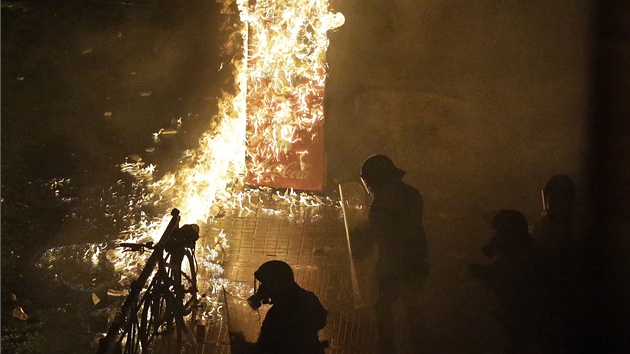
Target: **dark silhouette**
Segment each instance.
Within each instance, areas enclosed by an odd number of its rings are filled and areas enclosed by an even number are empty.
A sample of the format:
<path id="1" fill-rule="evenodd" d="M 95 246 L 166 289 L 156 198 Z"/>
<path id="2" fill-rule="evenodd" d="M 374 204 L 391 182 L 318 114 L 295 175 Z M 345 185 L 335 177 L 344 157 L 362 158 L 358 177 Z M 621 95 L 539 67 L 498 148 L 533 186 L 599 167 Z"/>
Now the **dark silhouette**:
<path id="1" fill-rule="evenodd" d="M 294 272 L 287 263 L 277 260 L 273 260 L 262 264 L 254 274 L 256 279 L 262 283 L 255 294 L 248 299 L 249 305 L 256 309 L 264 303 L 268 303 L 273 305 L 266 314 L 257 342 L 253 345 L 252 352 L 259 354 L 322 354 L 328 342 L 320 342 L 317 332 L 326 326 L 327 312 L 313 293 L 302 288 L 294 281 Z"/>
<path id="2" fill-rule="evenodd" d="M 496 318 L 506 334 L 506 343 L 502 353 L 530 353 L 539 337 L 543 317 L 541 307 L 545 300 L 545 293 L 541 290 L 542 278 L 538 263 L 539 259 L 539 247 L 532 237 L 528 234 L 528 223 L 526 219 L 520 212 L 513 210 L 500 210 L 493 219 L 492 226 L 495 232 L 490 241 L 482 250 L 487 255 L 495 259 L 490 265 L 471 264 L 469 268 L 471 274 L 483 280 L 497 295 L 500 303 L 494 313 Z"/>
<path id="3" fill-rule="evenodd" d="M 543 217 L 534 226 L 532 236 L 542 245 L 541 264 L 548 278 L 545 288 L 547 292 L 547 318 L 545 322 L 545 331 L 543 340 L 545 344 L 544 350 L 551 353 L 563 353 L 570 352 L 569 345 L 569 336 L 571 324 L 571 312 L 575 304 L 571 302 L 574 297 L 572 293 L 575 278 L 574 263 L 576 244 L 573 227 L 574 203 L 576 188 L 574 181 L 566 175 L 555 175 L 549 179 L 543 189 Z"/>
<path id="4" fill-rule="evenodd" d="M 376 265 L 376 273 L 379 295 L 376 305 L 378 337 L 379 347 L 382 353 L 395 353 L 395 320 L 392 307 L 396 301 L 401 300 L 410 333 L 414 352 L 422 352 L 421 339 L 427 335 L 422 330 L 421 313 L 416 296 L 421 289 L 429 270 L 427 259 L 427 245 L 423 222 L 423 198 L 418 190 L 402 181 L 405 172 L 397 168 L 389 157 L 382 155 L 375 155 L 368 158 L 362 165 L 361 178 L 367 190 L 374 198 L 369 211 L 369 224 L 371 233 L 379 249 L 379 258 Z"/>
<path id="5" fill-rule="evenodd" d="M 576 190 L 575 182 L 569 177 L 565 175 L 555 175 L 548 180 L 543 189 L 543 218 L 534 226 L 533 233 L 534 238 L 546 249 L 552 250 L 564 253 L 569 252 L 572 246 L 572 220 L 574 212 L 574 201 Z"/>

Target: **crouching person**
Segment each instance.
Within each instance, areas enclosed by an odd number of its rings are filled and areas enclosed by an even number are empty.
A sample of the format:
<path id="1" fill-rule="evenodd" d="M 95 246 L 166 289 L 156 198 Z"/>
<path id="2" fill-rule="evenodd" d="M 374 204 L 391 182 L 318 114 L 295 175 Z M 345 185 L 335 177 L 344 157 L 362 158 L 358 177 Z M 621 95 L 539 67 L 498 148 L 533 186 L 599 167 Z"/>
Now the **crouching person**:
<path id="1" fill-rule="evenodd" d="M 248 299 L 248 303 L 255 309 L 266 303 L 273 305 L 266 314 L 257 342 L 253 346 L 253 351 L 257 354 L 322 354 L 328 342 L 321 343 L 317 332 L 325 327 L 328 313 L 314 294 L 300 287 L 294 280 L 294 272 L 287 263 L 277 260 L 273 260 L 262 264 L 254 274 L 256 280 L 260 281 L 260 285 L 256 293 Z"/>
<path id="2" fill-rule="evenodd" d="M 535 348 L 539 338 L 543 315 L 542 306 L 545 298 L 543 289 L 544 283 L 541 270 L 539 266 L 539 247 L 534 240 L 528 233 L 528 223 L 526 219 L 520 212 L 513 210 L 502 210 L 497 213 L 492 222 L 492 226 L 495 232 L 490 241 L 482 250 L 488 256 L 495 260 L 489 265 L 471 264 L 469 268 L 471 274 L 481 279 L 498 295 L 499 301 L 498 307 L 494 313 L 499 323 L 503 328 L 506 334 L 506 343 L 503 349 L 503 354 L 540 352 Z"/>

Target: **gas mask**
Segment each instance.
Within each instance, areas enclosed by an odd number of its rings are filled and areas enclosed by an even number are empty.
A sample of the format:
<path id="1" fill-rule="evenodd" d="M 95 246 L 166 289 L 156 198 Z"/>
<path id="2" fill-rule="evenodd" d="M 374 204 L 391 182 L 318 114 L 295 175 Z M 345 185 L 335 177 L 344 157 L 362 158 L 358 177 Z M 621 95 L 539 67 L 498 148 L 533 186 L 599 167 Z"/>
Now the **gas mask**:
<path id="1" fill-rule="evenodd" d="M 260 283 L 260 286 L 258 286 L 259 281 L 255 279 L 254 290 L 254 295 L 250 296 L 247 300 L 248 303 L 253 310 L 258 310 L 263 304 L 267 304 L 271 303 L 271 289 L 268 283 Z"/>

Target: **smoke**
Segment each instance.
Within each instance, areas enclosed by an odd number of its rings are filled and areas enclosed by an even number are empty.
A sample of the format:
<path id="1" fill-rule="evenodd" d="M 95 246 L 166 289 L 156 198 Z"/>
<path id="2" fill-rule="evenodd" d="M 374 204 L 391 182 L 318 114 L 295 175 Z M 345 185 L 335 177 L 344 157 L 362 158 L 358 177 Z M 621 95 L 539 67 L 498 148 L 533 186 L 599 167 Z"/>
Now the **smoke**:
<path id="1" fill-rule="evenodd" d="M 504 2 L 484 1 L 464 4 L 456 1 L 389 2 L 367 1 L 363 7 L 353 3 L 339 4 L 338 10 L 347 13 L 345 26 L 332 35 L 329 53 L 330 78 L 327 84 L 327 131 L 330 175 L 332 180 L 344 181 L 355 179 L 361 161 L 371 153 L 382 152 L 392 154 L 409 172 L 408 176 L 428 193 L 438 186 L 444 190 L 430 198 L 443 210 L 460 209 L 462 204 L 487 209 L 509 207 L 520 209 L 532 217 L 537 216 L 539 208 L 537 192 L 548 177 L 556 173 L 567 173 L 579 180 L 582 171 L 587 115 L 588 15 L 588 1 L 534 2 Z"/>
<path id="2" fill-rule="evenodd" d="M 332 3 L 335 9 L 344 13 L 347 23 L 331 36 L 328 60 L 330 70 L 326 90 L 326 130 L 330 183 L 357 181 L 362 160 L 374 153 L 387 153 L 400 168 L 408 172 L 404 180 L 417 187 L 425 196 L 425 217 L 432 268 L 423 299 L 435 338 L 448 337 L 451 351 L 484 352 L 493 346 L 497 329 L 490 314 L 494 301 L 483 288 L 471 281 L 466 265 L 481 258 L 479 248 L 490 238 L 489 221 L 492 212 L 502 208 L 519 209 L 532 224 L 541 217 L 540 190 L 549 176 L 560 173 L 568 174 L 583 187 L 588 111 L 589 1 L 500 1 L 371 1 Z M 485 343 L 476 348 L 464 344 Z"/>

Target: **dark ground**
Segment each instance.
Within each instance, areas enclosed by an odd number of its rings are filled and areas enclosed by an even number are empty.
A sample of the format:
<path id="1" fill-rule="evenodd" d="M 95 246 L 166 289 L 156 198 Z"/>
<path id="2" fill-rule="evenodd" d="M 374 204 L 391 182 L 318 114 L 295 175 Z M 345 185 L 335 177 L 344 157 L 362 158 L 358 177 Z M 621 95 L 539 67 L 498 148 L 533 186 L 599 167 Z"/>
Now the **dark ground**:
<path id="1" fill-rule="evenodd" d="M 7 353 L 86 353 L 93 338 L 88 331 L 92 306 L 88 292 L 51 279 L 51 274 L 35 265 L 42 252 L 52 247 L 109 240 L 130 221 L 111 217 L 124 208 L 124 196 L 134 191 L 126 177 L 116 168 L 129 154 L 140 153 L 148 162 L 158 162 L 164 170 L 176 168 L 180 150 L 194 145 L 212 115 L 220 89 L 229 86 L 229 72 L 218 71 L 223 58 L 217 49 L 223 41 L 219 29 L 218 5 L 211 1 L 145 1 L 121 2 L 65 0 L 61 1 L 2 2 L 2 349 Z M 599 288 L 589 288 L 584 336 L 586 353 L 606 348 L 611 352 L 622 352 L 630 335 L 628 300 L 628 195 L 629 92 L 628 5 L 621 2 L 608 1 L 599 3 L 599 20 L 596 24 L 592 114 L 591 201 L 596 213 L 598 230 L 591 264 L 585 264 Z M 158 145 L 155 154 L 144 154 L 145 148 L 153 146 L 151 135 L 181 117 L 184 124 L 177 138 Z M 24 323 L 12 317 L 11 311 L 21 305 L 31 318 Z"/>
<path id="2" fill-rule="evenodd" d="M 147 162 L 159 163 L 163 171 L 175 168 L 181 151 L 195 144 L 216 107 L 215 98 L 226 85 L 230 73 L 218 72 L 222 58 L 219 52 L 221 38 L 218 5 L 211 1 L 148 1 L 120 2 L 67 0 L 59 1 L 2 2 L 2 350 L 7 353 L 85 353 L 94 335 L 88 333 L 89 315 L 93 308 L 88 291 L 51 280 L 53 275 L 34 265 L 45 250 L 52 247 L 110 240 L 129 220 L 118 220 L 115 215 L 125 215 L 124 197 L 133 192 L 130 181 L 117 167 L 130 154 L 141 154 Z M 173 127 L 178 118 L 183 124 L 177 137 L 154 145 L 151 135 L 162 128 Z M 13 318 L 11 310 L 20 305 L 30 317 L 25 323 Z M 145 152 L 146 147 L 157 147 L 152 155 Z"/>

